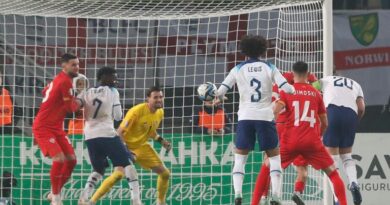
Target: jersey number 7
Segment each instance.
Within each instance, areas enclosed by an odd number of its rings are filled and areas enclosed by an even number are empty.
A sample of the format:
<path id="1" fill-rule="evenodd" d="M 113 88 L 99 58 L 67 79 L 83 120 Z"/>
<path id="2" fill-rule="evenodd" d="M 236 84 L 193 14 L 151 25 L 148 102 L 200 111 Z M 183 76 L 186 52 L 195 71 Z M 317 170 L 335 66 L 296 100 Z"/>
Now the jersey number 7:
<path id="1" fill-rule="evenodd" d="M 97 116 L 100 108 L 102 104 L 102 101 L 97 98 L 96 97 L 93 101 L 93 106 L 97 105 L 95 106 L 97 106 L 95 112 L 93 116 L 93 118 L 94 120 Z"/>

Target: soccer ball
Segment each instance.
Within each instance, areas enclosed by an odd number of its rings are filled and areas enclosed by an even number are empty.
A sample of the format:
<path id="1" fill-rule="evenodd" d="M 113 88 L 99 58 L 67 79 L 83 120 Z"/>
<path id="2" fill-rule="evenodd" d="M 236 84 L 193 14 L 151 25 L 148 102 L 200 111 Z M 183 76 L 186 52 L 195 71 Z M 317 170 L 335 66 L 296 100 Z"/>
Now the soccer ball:
<path id="1" fill-rule="evenodd" d="M 214 83 L 208 82 L 204 84 L 202 84 L 200 85 L 197 90 L 199 99 L 203 101 L 209 101 L 213 100 L 216 96 L 217 90 L 217 88 Z"/>

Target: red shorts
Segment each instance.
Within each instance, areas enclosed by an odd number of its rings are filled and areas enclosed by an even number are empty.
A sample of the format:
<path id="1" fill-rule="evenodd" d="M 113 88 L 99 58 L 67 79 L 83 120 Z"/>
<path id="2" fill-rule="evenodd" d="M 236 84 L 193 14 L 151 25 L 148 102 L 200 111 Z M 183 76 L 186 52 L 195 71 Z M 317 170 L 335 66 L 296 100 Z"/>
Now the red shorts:
<path id="1" fill-rule="evenodd" d="M 298 166 L 308 166 L 309 162 L 308 164 L 307 160 L 301 155 L 297 156 L 293 161 L 293 165 Z"/>
<path id="2" fill-rule="evenodd" d="M 68 137 L 64 131 L 60 131 L 56 132 L 45 129 L 40 129 L 38 130 L 33 130 L 34 138 L 41 150 L 44 156 L 50 156 L 51 158 L 55 156 L 60 153 L 64 153 L 66 155 L 73 155 L 75 154 L 71 142 Z"/>
<path id="3" fill-rule="evenodd" d="M 312 145 L 308 147 L 297 145 L 299 144 L 293 145 L 282 145 L 280 150 L 282 165 L 283 169 L 287 168 L 294 160 L 294 164 L 298 166 L 304 164 L 308 164 L 312 165 L 315 169 L 319 170 L 320 169 L 324 169 L 334 164 L 333 160 L 328 152 L 322 143 L 318 144 L 311 143 Z M 299 164 L 295 164 L 296 160 Z"/>
<path id="4" fill-rule="evenodd" d="M 293 160 L 293 164 L 296 166 L 307 166 L 308 164 L 308 162 L 300 155 L 298 156 Z M 276 123 L 276 128 L 278 133 L 279 139 L 280 142 L 281 136 L 283 136 L 286 130 L 286 128 L 285 123 Z"/>

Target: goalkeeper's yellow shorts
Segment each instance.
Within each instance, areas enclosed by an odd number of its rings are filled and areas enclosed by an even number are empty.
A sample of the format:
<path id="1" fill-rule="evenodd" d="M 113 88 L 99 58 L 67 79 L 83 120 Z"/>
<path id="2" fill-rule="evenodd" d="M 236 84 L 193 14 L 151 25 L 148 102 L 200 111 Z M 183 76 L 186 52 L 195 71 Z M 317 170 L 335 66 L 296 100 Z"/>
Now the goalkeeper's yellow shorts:
<path id="1" fill-rule="evenodd" d="M 152 147 L 149 143 L 145 143 L 138 148 L 136 149 L 131 149 L 131 150 L 136 156 L 136 160 L 135 162 L 145 169 L 149 169 L 163 165 L 163 163 L 158 154 Z"/>

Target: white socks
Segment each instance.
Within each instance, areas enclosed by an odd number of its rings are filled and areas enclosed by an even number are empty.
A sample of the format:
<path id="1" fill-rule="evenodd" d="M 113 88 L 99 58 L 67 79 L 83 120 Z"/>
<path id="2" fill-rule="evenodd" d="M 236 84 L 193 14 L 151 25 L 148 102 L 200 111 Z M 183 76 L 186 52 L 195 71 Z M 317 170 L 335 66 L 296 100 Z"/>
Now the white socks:
<path id="1" fill-rule="evenodd" d="M 242 186 L 244 178 L 245 170 L 245 165 L 248 158 L 248 155 L 235 154 L 234 157 L 234 165 L 232 173 L 233 182 L 235 194 L 235 198 L 240 197 L 242 197 Z"/>
<path id="2" fill-rule="evenodd" d="M 281 160 L 280 155 L 276 155 L 278 156 L 270 157 L 269 156 L 270 168 L 270 174 L 272 189 L 272 195 L 273 195 L 279 198 L 281 197 L 282 185 L 282 177 Z"/>
<path id="3" fill-rule="evenodd" d="M 138 176 L 137 172 L 133 166 L 134 165 L 129 165 L 125 167 L 125 175 L 129 185 L 131 192 L 131 199 L 134 200 L 140 200 L 140 189 L 139 185 Z"/>
<path id="4" fill-rule="evenodd" d="M 339 170 L 339 159 L 340 159 L 339 155 L 331 155 L 332 158 L 334 162 L 334 164 L 337 170 L 338 168 Z"/>
<path id="5" fill-rule="evenodd" d="M 358 184 L 357 179 L 357 173 L 355 160 L 352 158 L 352 154 L 350 153 L 346 154 L 344 154 L 340 155 L 341 161 L 342 159 L 344 169 L 349 180 L 349 182 L 351 185 L 353 181 L 354 182 L 357 184 Z"/>
<path id="6" fill-rule="evenodd" d="M 89 176 L 87 182 L 83 191 L 80 196 L 80 199 L 82 199 L 86 201 L 89 199 L 93 192 L 97 184 L 102 180 L 103 176 L 97 172 L 92 172 Z"/>

